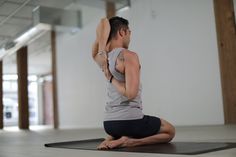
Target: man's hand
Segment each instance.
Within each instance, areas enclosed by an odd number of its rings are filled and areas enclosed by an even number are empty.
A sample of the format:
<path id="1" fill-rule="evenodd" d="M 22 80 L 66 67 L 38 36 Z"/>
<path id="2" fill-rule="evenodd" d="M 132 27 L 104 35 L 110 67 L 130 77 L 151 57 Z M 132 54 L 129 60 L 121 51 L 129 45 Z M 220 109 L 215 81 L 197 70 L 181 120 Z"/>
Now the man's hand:
<path id="1" fill-rule="evenodd" d="M 107 63 L 106 66 L 103 66 L 102 71 L 103 71 L 105 76 L 107 80 L 110 80 L 112 76 L 112 74 L 111 74 Z"/>
<path id="2" fill-rule="evenodd" d="M 100 62 L 99 61 L 100 65 L 99 65 L 102 70 L 103 71 L 105 76 L 107 80 L 110 80 L 111 76 L 112 76 L 109 70 L 108 63 L 107 53 L 105 52 L 101 52 L 97 54 L 97 58 L 99 58 Z"/>
<path id="3" fill-rule="evenodd" d="M 106 65 L 107 67 L 108 62 L 107 53 L 104 51 L 102 51 L 98 53 L 96 57 L 97 61 L 97 62 L 99 65 L 101 69 L 105 69 Z"/>

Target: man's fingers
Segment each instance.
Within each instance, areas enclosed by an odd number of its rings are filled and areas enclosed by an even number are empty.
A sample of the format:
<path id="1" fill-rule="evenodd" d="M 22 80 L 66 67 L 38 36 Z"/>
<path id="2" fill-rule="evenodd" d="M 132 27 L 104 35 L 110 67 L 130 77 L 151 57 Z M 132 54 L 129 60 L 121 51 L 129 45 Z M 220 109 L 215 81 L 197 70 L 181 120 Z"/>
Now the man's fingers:
<path id="1" fill-rule="evenodd" d="M 111 75 L 111 74 L 109 70 L 107 62 L 104 64 L 100 65 L 100 67 L 104 73 L 105 77 L 108 79 L 110 79 Z"/>
<path id="2" fill-rule="evenodd" d="M 110 74 L 108 68 L 105 69 L 105 74 L 108 79 Z"/>

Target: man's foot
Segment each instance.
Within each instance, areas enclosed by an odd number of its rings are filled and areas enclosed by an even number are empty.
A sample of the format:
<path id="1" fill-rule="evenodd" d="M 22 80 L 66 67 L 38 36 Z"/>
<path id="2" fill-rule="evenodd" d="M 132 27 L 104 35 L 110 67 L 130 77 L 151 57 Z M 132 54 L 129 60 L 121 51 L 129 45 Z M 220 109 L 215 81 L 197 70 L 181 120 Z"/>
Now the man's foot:
<path id="1" fill-rule="evenodd" d="M 135 139 L 130 138 L 126 136 L 123 136 L 119 139 L 115 140 L 111 139 L 107 139 L 102 142 L 97 148 L 97 149 L 101 150 L 105 150 L 110 149 L 122 147 L 131 147 L 135 146 Z"/>
<path id="2" fill-rule="evenodd" d="M 108 144 L 109 142 L 113 140 L 113 137 L 112 136 L 108 136 L 97 148 L 97 149 L 102 150 L 104 150 L 109 149 Z"/>
<path id="3" fill-rule="evenodd" d="M 109 141 L 108 140 L 104 140 L 97 148 L 97 149 L 102 150 L 104 150 L 109 149 L 108 145 Z"/>
<path id="4" fill-rule="evenodd" d="M 107 143 L 108 148 L 111 149 L 121 147 L 129 147 L 129 142 L 130 144 L 129 140 L 130 142 L 131 138 L 125 136 L 121 137 L 121 138 L 116 140 L 112 140 Z"/>

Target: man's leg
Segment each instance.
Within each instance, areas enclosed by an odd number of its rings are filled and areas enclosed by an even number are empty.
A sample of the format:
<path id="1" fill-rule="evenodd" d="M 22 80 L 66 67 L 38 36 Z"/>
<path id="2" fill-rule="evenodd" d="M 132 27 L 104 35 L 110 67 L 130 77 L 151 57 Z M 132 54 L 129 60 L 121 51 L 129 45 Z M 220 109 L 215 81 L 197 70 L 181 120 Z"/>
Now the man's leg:
<path id="1" fill-rule="evenodd" d="M 117 140 L 112 140 L 107 143 L 107 147 L 109 148 L 124 147 L 130 147 L 144 145 L 160 143 L 167 143 L 171 141 L 174 138 L 175 134 L 175 130 L 174 126 L 170 124 L 170 123 L 165 120 L 161 119 L 161 126 L 160 130 L 157 134 L 147 137 L 139 139 L 130 138 L 125 136 L 124 136 Z"/>

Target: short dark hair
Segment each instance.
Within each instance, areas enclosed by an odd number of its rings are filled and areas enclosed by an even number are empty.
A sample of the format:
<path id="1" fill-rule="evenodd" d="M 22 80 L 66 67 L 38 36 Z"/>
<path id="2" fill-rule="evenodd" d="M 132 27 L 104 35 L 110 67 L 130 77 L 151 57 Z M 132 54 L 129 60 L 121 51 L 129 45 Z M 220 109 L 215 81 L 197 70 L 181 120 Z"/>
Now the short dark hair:
<path id="1" fill-rule="evenodd" d="M 111 29 L 110 32 L 108 39 L 107 43 L 108 42 L 113 38 L 116 37 L 117 32 L 122 29 L 128 29 L 129 22 L 127 22 L 129 21 L 121 17 L 116 16 L 111 18 L 110 17 L 109 21 Z"/>

